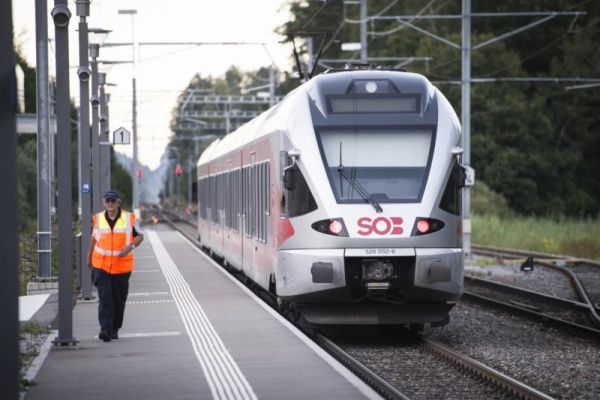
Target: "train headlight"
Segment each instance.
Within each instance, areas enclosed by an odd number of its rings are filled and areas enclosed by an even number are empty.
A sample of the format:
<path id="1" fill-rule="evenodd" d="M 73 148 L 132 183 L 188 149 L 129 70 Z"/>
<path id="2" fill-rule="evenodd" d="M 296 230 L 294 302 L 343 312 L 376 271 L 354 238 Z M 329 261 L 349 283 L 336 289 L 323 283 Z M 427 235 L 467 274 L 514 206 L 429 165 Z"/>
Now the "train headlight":
<path id="1" fill-rule="evenodd" d="M 377 83 L 374 81 L 367 81 L 365 85 L 365 90 L 369 93 L 374 93 L 377 91 L 378 87 Z"/>
<path id="2" fill-rule="evenodd" d="M 348 237 L 348 233 L 342 218 L 335 218 L 334 219 L 330 219 L 318 221 L 312 224 L 312 228 L 319 232 L 335 236 Z"/>
<path id="3" fill-rule="evenodd" d="M 429 234 L 440 230 L 444 227 L 444 223 L 436 219 L 428 218 L 420 218 L 416 218 L 415 224 L 411 236 L 417 236 Z"/>

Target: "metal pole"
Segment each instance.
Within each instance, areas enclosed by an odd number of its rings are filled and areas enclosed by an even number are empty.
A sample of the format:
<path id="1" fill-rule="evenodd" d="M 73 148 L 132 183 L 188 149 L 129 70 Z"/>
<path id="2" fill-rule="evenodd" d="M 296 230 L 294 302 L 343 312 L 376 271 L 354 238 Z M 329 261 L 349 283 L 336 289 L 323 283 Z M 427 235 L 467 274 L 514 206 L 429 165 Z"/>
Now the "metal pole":
<path id="1" fill-rule="evenodd" d="M 314 62 L 313 57 L 314 52 L 313 47 L 313 38 L 309 36 L 306 40 L 307 40 L 307 54 L 308 58 L 307 65 L 307 70 L 308 72 L 312 71 Z"/>
<path id="2" fill-rule="evenodd" d="M 187 167 L 188 173 L 188 208 L 191 209 L 192 203 L 192 156 L 190 153 L 188 156 L 188 169 Z"/>
<path id="3" fill-rule="evenodd" d="M 99 93 L 100 103 L 99 107 L 100 115 L 99 150 L 100 160 L 100 193 L 103 194 L 110 189 L 109 170 L 110 172 L 110 146 L 111 144 L 109 140 L 108 129 L 108 119 L 107 115 L 108 111 L 105 88 L 106 82 L 106 73 L 98 73 L 99 89 Z"/>
<path id="4" fill-rule="evenodd" d="M 68 26 L 71 15 L 67 5 L 67 0 L 55 0 L 55 5 L 52 11 L 52 16 L 55 24 L 57 99 L 57 113 L 58 135 L 57 151 L 58 167 L 58 198 L 57 211 L 58 215 L 59 239 L 58 259 L 59 263 L 59 334 L 54 344 L 61 345 L 67 345 L 77 343 L 72 336 L 72 297 L 73 245 L 72 216 L 73 206 L 71 194 L 72 185 L 71 160 L 72 156 L 71 141 L 69 70 Z"/>
<path id="5" fill-rule="evenodd" d="M 18 255 L 18 231 L 17 216 L 18 212 L 17 197 L 17 137 L 15 119 L 17 103 L 15 68 L 15 61 L 13 49 L 12 7 L 12 1 L 1 1 L 0 6 L 0 135 L 2 142 L 0 149 L 0 169 L 2 173 L 3 194 L 0 198 L 0 217 L 3 232 L 0 236 L 0 252 L 2 259 L 0 266 L 0 273 L 2 277 L 2 288 L 0 292 L 0 314 L 2 318 L 2 329 L 0 329 L 0 386 L 3 397 L 9 400 L 17 400 L 19 396 L 20 362 L 19 347 L 19 332 L 18 299 L 19 292 L 18 271 L 19 260 Z"/>
<path id="6" fill-rule="evenodd" d="M 100 162 L 99 139 L 99 104 L 100 100 L 98 96 L 98 66 L 97 59 L 99 56 L 99 44 L 92 44 L 89 46 L 91 59 L 91 93 L 92 115 L 91 143 L 92 155 L 92 213 L 96 213 L 101 211 L 101 197 L 102 195 L 100 185 Z"/>
<path id="7" fill-rule="evenodd" d="M 368 58 L 367 39 L 367 0 L 360 0 L 360 45 L 361 43 L 360 53 L 361 63 L 366 63 Z"/>
<path id="8" fill-rule="evenodd" d="M 272 107 L 275 105 L 275 84 L 274 71 L 274 67 L 272 63 L 269 67 L 269 106 Z"/>
<path id="9" fill-rule="evenodd" d="M 461 113 L 462 132 L 463 164 L 470 167 L 470 94 L 471 70 L 471 0 L 462 0 L 462 46 L 461 50 L 462 62 L 462 69 L 461 86 L 462 90 Z M 462 197 L 462 209 L 463 251 L 466 257 L 470 257 L 471 251 L 471 230 L 470 207 L 470 191 L 468 187 L 464 187 Z"/>
<path id="10" fill-rule="evenodd" d="M 133 189 L 132 198 L 134 212 L 138 215 L 139 205 L 139 193 L 138 195 L 139 187 L 139 178 L 137 172 L 139 168 L 138 157 L 138 152 L 137 141 L 138 137 L 137 126 L 137 105 L 136 84 L 136 80 L 135 76 L 132 80 L 133 97 L 132 100 L 132 123 L 133 157 L 133 172 L 132 176 L 133 182 Z"/>
<path id="11" fill-rule="evenodd" d="M 38 276 L 44 278 L 51 277 L 51 197 L 50 154 L 51 136 L 49 122 L 49 112 L 48 51 L 47 0 L 36 0 L 36 57 L 37 73 L 36 77 L 37 109 L 37 205 L 38 216 L 37 226 L 38 250 Z"/>
<path id="12" fill-rule="evenodd" d="M 88 41 L 88 26 L 85 18 L 89 15 L 89 0 L 77 0 L 77 14 L 80 18 L 79 27 L 79 58 L 80 66 L 78 70 L 80 85 L 80 109 L 79 132 L 79 167 L 81 179 L 79 188 L 81 203 L 81 243 L 80 262 L 83 266 L 81 270 L 81 298 L 86 299 L 92 299 L 91 273 L 87 266 L 87 257 L 91 233 L 91 160 L 89 108 L 90 76 L 91 72 L 88 63 L 89 46 Z"/>
<path id="13" fill-rule="evenodd" d="M 56 189 L 56 164 L 55 159 L 57 133 L 55 123 L 50 128 L 49 154 L 50 174 L 49 188 L 50 196 L 51 214 L 56 212 L 56 198 L 57 194 Z M 50 116 L 56 117 L 56 91 L 55 85 L 51 85 L 49 89 Z"/>
<path id="14" fill-rule="evenodd" d="M 137 175 L 137 170 L 139 169 L 138 152 L 137 109 L 136 71 L 138 59 L 138 45 L 135 33 L 135 17 L 138 11 L 131 9 L 127 10 L 119 10 L 119 14 L 127 14 L 131 16 L 132 42 L 133 57 L 132 70 L 132 123 L 133 157 L 132 172 L 133 190 L 132 197 L 133 208 L 138 218 L 140 217 L 139 212 L 139 178 Z"/>
<path id="15" fill-rule="evenodd" d="M 107 172 L 107 176 L 108 188 L 111 189 L 112 187 L 112 147 L 110 133 L 111 130 L 110 125 L 110 109 L 109 105 L 110 101 L 110 93 L 105 93 L 105 103 L 106 111 L 105 115 L 106 119 L 106 138 L 109 143 L 107 147 L 107 167 L 108 165 Z"/>

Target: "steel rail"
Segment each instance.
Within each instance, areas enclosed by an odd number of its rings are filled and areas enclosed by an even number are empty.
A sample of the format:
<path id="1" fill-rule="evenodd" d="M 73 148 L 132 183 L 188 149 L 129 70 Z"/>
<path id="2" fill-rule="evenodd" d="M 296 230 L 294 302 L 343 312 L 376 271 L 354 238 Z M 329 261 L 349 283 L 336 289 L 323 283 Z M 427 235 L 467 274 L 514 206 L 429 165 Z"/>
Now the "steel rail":
<path id="1" fill-rule="evenodd" d="M 476 254 L 508 258 L 531 257 L 546 257 L 547 260 L 579 262 L 600 267 L 600 264 L 592 260 L 574 259 L 570 259 L 564 256 L 543 253 L 512 249 L 505 249 L 497 247 L 483 246 L 473 246 L 473 252 Z M 535 260 L 536 264 L 546 267 L 551 268 L 564 274 L 568 277 L 580 300 L 590 306 L 590 314 L 595 323 L 600 325 L 600 316 L 596 307 L 583 285 L 575 273 L 568 268 L 549 261 Z"/>
<path id="2" fill-rule="evenodd" d="M 342 364 L 368 384 L 376 391 L 384 397 L 388 399 L 395 399 L 408 400 L 409 398 L 393 386 L 384 380 L 371 370 L 359 361 L 357 360 L 329 339 L 322 335 L 317 333 L 314 336 L 315 341 L 330 354 Z"/>
<path id="3" fill-rule="evenodd" d="M 563 260 L 566 262 L 576 262 L 588 264 L 600 267 L 600 262 L 595 260 L 575 257 L 564 255 L 518 249 L 514 249 L 491 246 L 476 245 L 472 245 L 472 249 L 477 252 L 489 252 L 501 255 L 509 255 L 527 257 L 532 257 L 544 259 Z"/>
<path id="4" fill-rule="evenodd" d="M 550 303 L 563 307 L 578 311 L 589 311 L 590 307 L 588 304 L 535 291 L 508 284 L 472 276 L 466 275 L 464 278 L 465 282 L 470 282 L 484 286 L 494 290 L 500 290 L 504 293 L 512 293 L 533 299 L 533 300 Z"/>
<path id="5" fill-rule="evenodd" d="M 588 326 L 565 320 L 536 311 L 529 308 L 518 305 L 497 300 L 490 297 L 467 291 L 464 291 L 462 298 L 476 302 L 483 303 L 506 309 L 514 313 L 516 312 L 523 315 L 534 319 L 552 324 L 558 327 L 574 329 L 595 337 L 600 339 L 600 330 Z"/>
<path id="6" fill-rule="evenodd" d="M 440 343 L 426 337 L 420 336 L 423 346 L 437 355 L 491 382 L 516 395 L 526 399 L 545 400 L 551 400 L 553 398 L 530 386 L 479 362 Z"/>

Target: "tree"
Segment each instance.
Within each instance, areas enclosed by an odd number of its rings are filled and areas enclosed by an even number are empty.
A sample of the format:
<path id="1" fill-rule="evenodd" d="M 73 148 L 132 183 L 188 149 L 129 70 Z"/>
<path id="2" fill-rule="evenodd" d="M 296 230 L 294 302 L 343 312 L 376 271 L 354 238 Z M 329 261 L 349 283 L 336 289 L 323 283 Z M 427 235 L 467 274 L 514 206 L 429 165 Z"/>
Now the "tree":
<path id="1" fill-rule="evenodd" d="M 600 165 L 600 116 L 597 111 L 600 104 L 600 91 L 598 87 L 585 90 L 565 91 L 563 84 L 499 83 L 473 84 L 471 89 L 472 163 L 477 171 L 478 178 L 506 199 L 512 208 L 523 214 L 552 215 L 598 215 L 600 202 L 600 181 L 595 177 Z M 597 77 L 600 66 L 600 17 L 600 2 L 580 2 L 573 0 L 534 0 L 525 4 L 517 0 L 502 1 L 482 0 L 473 4 L 473 12 L 579 10 L 589 14 L 577 18 L 557 17 L 526 32 L 472 53 L 472 77 L 528 77 L 561 76 Z M 413 63 L 406 66 L 412 71 L 422 73 L 438 86 L 460 114 L 460 86 L 447 82 L 460 80 L 460 52 L 393 21 L 369 21 L 369 57 L 425 56 L 434 58 L 430 63 Z M 332 37 L 323 54 L 324 58 L 357 58 L 359 53 L 342 53 L 338 43 L 359 41 L 359 6 L 345 5 L 341 0 L 329 2 L 310 1 L 307 8 L 296 2 L 289 5 L 291 20 L 278 29 L 283 35 L 313 28 L 332 32 Z M 418 0 L 392 2 L 380 0 L 368 0 L 368 15 L 461 14 L 460 2 L 425 2 Z M 530 18 L 474 18 L 472 22 L 472 43 L 477 44 L 535 20 Z M 415 24 L 456 43 L 460 43 L 460 20 L 415 20 Z"/>

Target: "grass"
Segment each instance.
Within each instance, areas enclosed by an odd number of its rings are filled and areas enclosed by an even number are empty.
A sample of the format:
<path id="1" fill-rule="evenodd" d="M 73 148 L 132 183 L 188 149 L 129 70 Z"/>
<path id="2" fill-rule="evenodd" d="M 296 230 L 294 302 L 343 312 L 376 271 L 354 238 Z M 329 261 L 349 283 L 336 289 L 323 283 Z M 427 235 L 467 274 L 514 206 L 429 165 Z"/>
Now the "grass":
<path id="1" fill-rule="evenodd" d="M 472 241 L 477 244 L 511 248 L 515 248 L 552 253 L 562 254 L 577 257 L 600 260 L 600 219 L 585 219 L 581 220 L 566 218 L 515 217 L 479 216 L 474 215 L 472 219 Z"/>
<path id="2" fill-rule="evenodd" d="M 21 327 L 21 333 L 24 334 L 29 334 L 38 336 L 39 335 L 45 334 L 49 334 L 50 330 L 47 328 L 41 326 L 35 322 L 25 322 Z"/>

